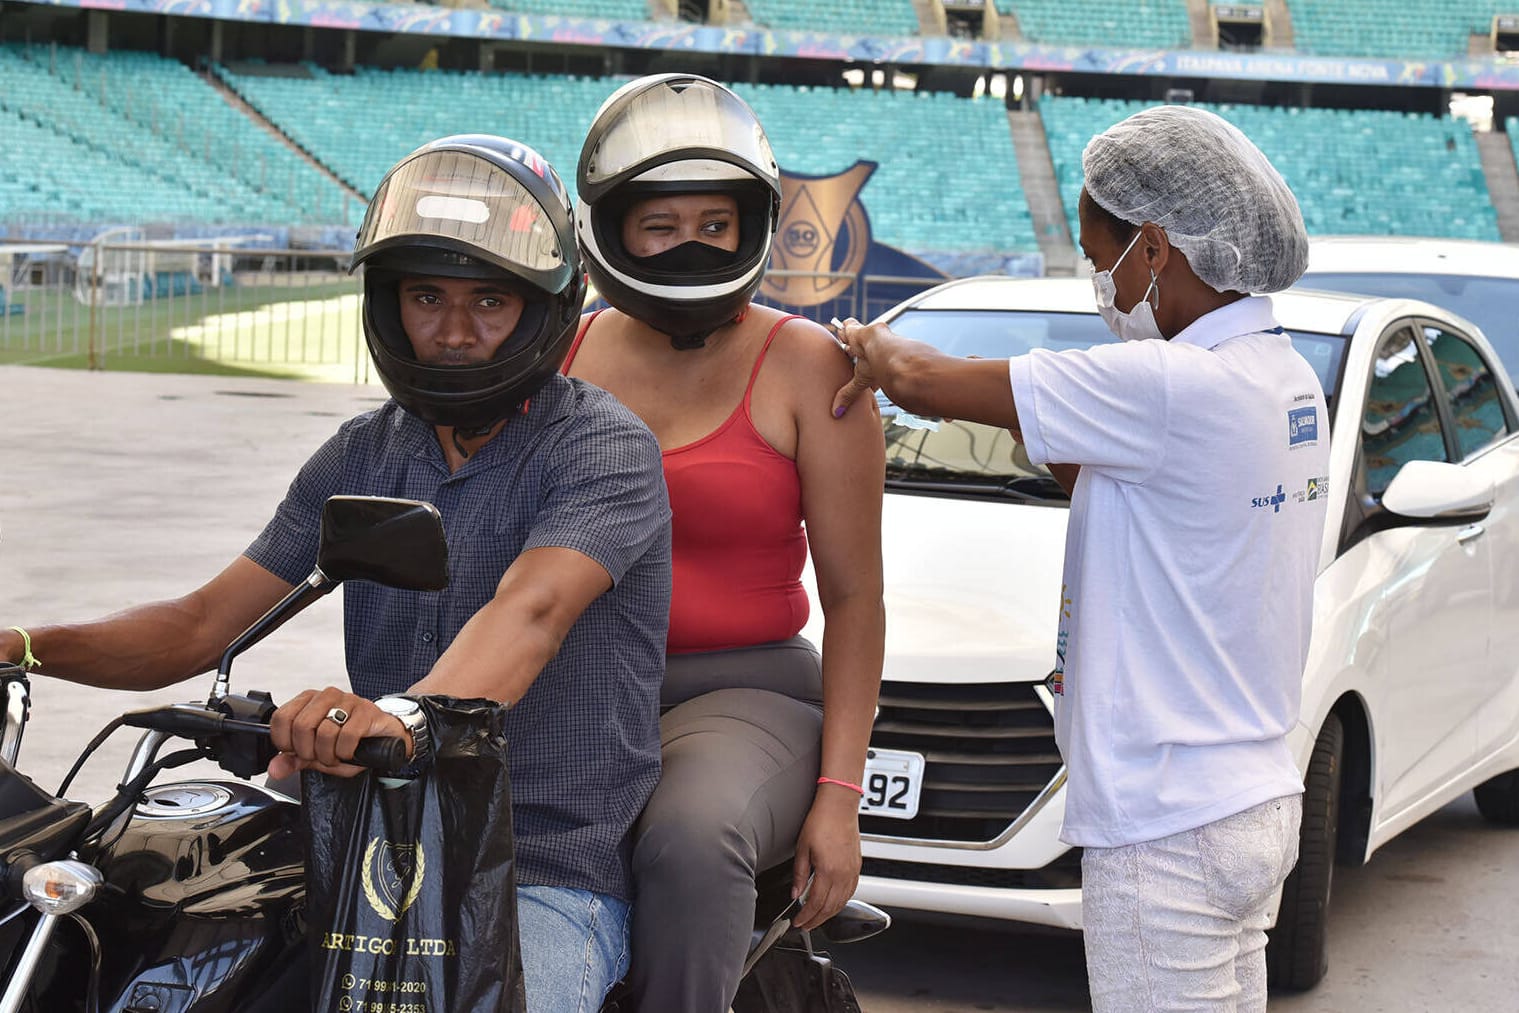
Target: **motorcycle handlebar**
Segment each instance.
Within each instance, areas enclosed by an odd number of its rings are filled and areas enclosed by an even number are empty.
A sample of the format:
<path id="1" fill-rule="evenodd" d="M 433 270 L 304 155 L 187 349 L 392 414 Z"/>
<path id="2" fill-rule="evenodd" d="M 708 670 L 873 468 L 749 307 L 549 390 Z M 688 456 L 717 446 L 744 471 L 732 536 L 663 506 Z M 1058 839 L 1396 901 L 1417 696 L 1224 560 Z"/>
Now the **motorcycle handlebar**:
<path id="1" fill-rule="evenodd" d="M 353 762 L 381 773 L 395 772 L 405 768 L 408 762 L 406 742 L 402 738 L 387 736 L 378 736 L 362 738 L 356 746 Z"/>
<path id="2" fill-rule="evenodd" d="M 151 729 L 188 738 L 201 739 L 230 734 L 248 734 L 267 741 L 270 732 L 268 724 L 257 721 L 239 720 L 194 704 L 176 704 L 131 712 L 123 716 L 123 723 L 130 726 Z M 380 773 L 395 773 L 408 765 L 406 742 L 397 736 L 375 736 L 361 739 L 356 748 L 352 762 Z"/>

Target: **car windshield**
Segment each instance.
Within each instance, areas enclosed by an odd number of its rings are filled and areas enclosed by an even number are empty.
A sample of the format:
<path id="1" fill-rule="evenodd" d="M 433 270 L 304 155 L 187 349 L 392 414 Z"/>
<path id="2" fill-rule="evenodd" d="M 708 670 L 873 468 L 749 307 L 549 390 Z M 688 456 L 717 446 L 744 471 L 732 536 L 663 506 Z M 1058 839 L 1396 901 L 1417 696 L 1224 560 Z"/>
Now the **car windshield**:
<path id="1" fill-rule="evenodd" d="M 1334 272 L 1307 274 L 1299 283 L 1300 287 L 1376 296 L 1419 299 L 1447 309 L 1476 324 L 1487 338 L 1510 376 L 1519 376 L 1519 326 L 1515 325 L 1514 307 L 1519 306 L 1519 279 L 1402 273 Z"/>
<path id="2" fill-rule="evenodd" d="M 878 394 L 885 429 L 888 489 L 900 492 L 1002 499 L 1064 507 L 1069 498 L 1045 467 L 1031 463 L 1022 444 L 1015 441 L 1008 431 L 977 423 L 921 419 L 904 412 Z M 1097 314 L 1020 310 L 943 310 L 909 309 L 889 322 L 894 331 L 959 356 L 1008 358 L 1040 348 L 1055 351 L 1082 349 L 1116 340 Z M 1337 335 L 1302 332 L 1292 334 L 1295 348 L 1312 364 L 1327 395 L 1331 418 L 1345 340 Z"/>

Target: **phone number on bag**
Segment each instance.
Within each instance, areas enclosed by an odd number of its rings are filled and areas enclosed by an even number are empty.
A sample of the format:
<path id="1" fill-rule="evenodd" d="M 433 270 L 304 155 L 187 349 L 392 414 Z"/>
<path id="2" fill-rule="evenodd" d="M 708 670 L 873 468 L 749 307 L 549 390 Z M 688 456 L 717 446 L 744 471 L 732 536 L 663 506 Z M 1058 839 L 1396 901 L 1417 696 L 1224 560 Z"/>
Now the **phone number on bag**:
<path id="1" fill-rule="evenodd" d="M 367 992 L 425 993 L 427 989 L 426 980 L 408 981 L 393 981 L 358 978 L 351 974 L 345 974 L 340 984 L 344 990 L 357 990 Z"/>

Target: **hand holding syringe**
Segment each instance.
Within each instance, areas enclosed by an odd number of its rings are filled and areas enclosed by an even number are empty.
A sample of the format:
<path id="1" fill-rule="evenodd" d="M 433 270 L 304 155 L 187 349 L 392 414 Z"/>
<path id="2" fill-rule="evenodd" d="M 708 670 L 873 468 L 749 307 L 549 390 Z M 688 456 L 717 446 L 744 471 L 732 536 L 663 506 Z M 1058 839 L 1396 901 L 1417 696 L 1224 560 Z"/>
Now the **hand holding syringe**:
<path id="1" fill-rule="evenodd" d="M 897 424 L 910 429 L 925 430 L 937 432 L 943 420 L 937 417 L 920 417 L 893 405 L 878 391 L 877 398 L 882 404 L 882 408 L 891 407 L 896 409 L 893 421 Z M 835 316 L 828 321 L 832 336 L 841 349 L 850 356 L 851 364 L 856 360 L 841 335 L 846 325 Z"/>

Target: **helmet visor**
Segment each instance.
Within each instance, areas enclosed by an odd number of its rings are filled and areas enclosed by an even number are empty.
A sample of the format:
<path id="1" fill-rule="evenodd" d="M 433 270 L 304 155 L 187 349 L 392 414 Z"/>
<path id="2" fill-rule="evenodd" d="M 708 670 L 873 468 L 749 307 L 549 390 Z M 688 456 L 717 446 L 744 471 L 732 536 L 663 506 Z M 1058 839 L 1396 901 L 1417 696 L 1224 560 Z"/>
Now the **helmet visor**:
<path id="1" fill-rule="evenodd" d="M 410 245 L 444 248 L 485 261 L 555 293 L 568 281 L 566 258 L 551 220 L 538 200 L 511 173 L 469 152 L 444 150 L 425 152 L 397 167 L 384 181 L 370 205 L 355 244 L 357 262 L 390 247 Z"/>
<path id="2" fill-rule="evenodd" d="M 615 93 L 595 118 L 607 126 L 582 152 L 577 183 L 582 199 L 595 200 L 607 188 L 630 176 L 672 161 L 710 159 L 742 167 L 773 187 L 778 172 L 771 146 L 751 109 L 736 95 L 705 80 L 674 76 L 670 80 L 632 85 L 633 90 Z"/>

